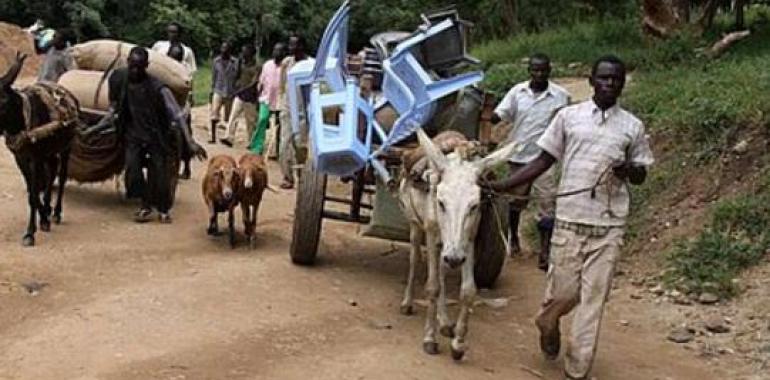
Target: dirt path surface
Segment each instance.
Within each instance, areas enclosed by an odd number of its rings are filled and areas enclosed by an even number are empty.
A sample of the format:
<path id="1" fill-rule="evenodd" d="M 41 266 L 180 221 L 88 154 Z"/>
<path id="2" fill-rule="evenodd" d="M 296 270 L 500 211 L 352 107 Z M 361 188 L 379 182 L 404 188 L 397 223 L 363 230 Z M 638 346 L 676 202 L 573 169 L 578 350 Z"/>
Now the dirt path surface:
<path id="1" fill-rule="evenodd" d="M 424 308 L 411 318 L 397 314 L 407 266 L 406 248 L 383 241 L 356 237 L 356 226 L 325 222 L 319 264 L 311 269 L 293 266 L 287 258 L 294 201 L 294 192 L 267 193 L 259 218 L 257 248 L 251 251 L 239 236 L 240 247 L 230 251 L 224 239 L 209 239 L 205 233 L 207 214 L 200 198 L 201 163 L 196 164 L 194 178 L 179 187 L 173 225 L 135 225 L 130 218 L 134 205 L 121 200 L 113 182 L 94 186 L 69 185 L 65 198 L 64 223 L 48 234 L 38 233 L 38 246 L 27 250 L 19 246 L 27 212 L 22 180 L 6 148 L 0 154 L 0 379 L 357 379 L 560 379 L 562 362 L 546 363 L 540 356 L 533 322 L 543 289 L 543 278 L 531 258 L 508 261 L 496 289 L 481 296 L 509 298 L 509 305 L 500 309 L 478 306 L 471 317 L 470 350 L 463 363 L 453 363 L 444 340 L 441 356 L 430 357 L 422 353 L 421 344 Z M 594 375 L 601 380 L 703 380 L 722 378 L 717 370 L 665 340 L 666 331 L 647 324 L 651 306 L 630 302 L 625 289 L 617 289 L 607 310 Z M 236 154 L 236 150 L 207 146 L 211 153 L 226 152 Z M 278 167 L 271 166 L 272 183 L 278 182 Z M 32 281 L 44 286 L 38 291 L 27 290 Z M 198 130 L 199 141 L 205 141 L 203 130 Z"/>

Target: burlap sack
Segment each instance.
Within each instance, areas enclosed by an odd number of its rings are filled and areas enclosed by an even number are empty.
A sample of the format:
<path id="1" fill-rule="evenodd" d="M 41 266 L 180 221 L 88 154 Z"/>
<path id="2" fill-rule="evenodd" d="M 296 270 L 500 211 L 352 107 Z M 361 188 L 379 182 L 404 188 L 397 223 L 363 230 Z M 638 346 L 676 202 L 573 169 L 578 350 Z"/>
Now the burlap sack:
<path id="1" fill-rule="evenodd" d="M 104 111 L 109 110 L 109 99 L 108 78 L 102 78 L 105 72 L 99 71 L 71 70 L 61 76 L 58 83 L 72 93 L 78 100 L 82 108 Z"/>
<path id="2" fill-rule="evenodd" d="M 131 49 L 137 45 L 113 40 L 95 40 L 76 45 L 72 49 L 73 56 L 79 69 L 83 70 L 104 71 L 127 66 L 126 59 Z M 150 65 L 148 69 L 149 73 L 168 86 L 175 95 L 178 101 L 183 105 L 192 87 L 192 78 L 185 66 L 171 58 L 148 49 Z"/>

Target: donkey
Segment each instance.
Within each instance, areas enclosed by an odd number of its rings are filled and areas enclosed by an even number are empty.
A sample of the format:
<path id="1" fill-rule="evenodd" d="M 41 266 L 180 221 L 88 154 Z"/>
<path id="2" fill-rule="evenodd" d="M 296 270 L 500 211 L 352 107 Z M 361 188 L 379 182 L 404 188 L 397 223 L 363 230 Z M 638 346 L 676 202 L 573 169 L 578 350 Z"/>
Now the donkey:
<path id="1" fill-rule="evenodd" d="M 465 149 L 474 145 L 460 135 L 459 142 L 456 133 L 448 138 L 439 134 L 433 142 L 422 130 L 418 129 L 417 134 L 420 145 L 430 169 L 424 171 L 422 178 L 427 182 L 427 189 L 419 183 L 420 179 L 413 175 L 403 175 L 399 188 L 399 199 L 405 215 L 410 223 L 410 265 L 404 297 L 401 306 L 401 313 L 411 314 L 413 307 L 413 293 L 415 272 L 420 258 L 422 241 L 426 241 L 428 268 L 428 275 L 425 287 L 428 304 L 422 349 L 427 353 L 433 355 L 438 353 L 437 324 L 441 335 L 451 338 L 451 352 L 454 360 L 461 360 L 467 350 L 466 337 L 468 329 L 468 317 L 477 292 L 474 276 L 474 243 L 480 219 L 481 189 L 477 182 L 486 171 L 510 157 L 516 148 L 516 144 L 509 144 L 483 158 L 476 159 Z M 460 309 L 456 324 L 451 323 L 446 307 L 445 276 L 447 269 L 461 268 L 461 280 Z M 454 150 L 446 156 L 441 150 Z M 448 145 L 447 141 L 456 140 Z"/>
<path id="2" fill-rule="evenodd" d="M 30 86 L 20 91 L 13 90 L 12 86 L 22 68 L 26 55 L 17 53 L 15 60 L 9 69 L 0 79 L 0 131 L 5 137 L 6 145 L 11 151 L 26 183 L 30 211 L 28 227 L 22 241 L 23 246 L 34 246 L 37 228 L 36 215 L 40 217 L 39 226 L 42 231 L 49 232 L 51 227 L 51 200 L 54 181 L 58 179 L 58 191 L 55 209 L 53 211 L 53 222 L 59 224 L 61 220 L 63 194 L 67 176 L 67 167 L 70 149 L 75 133 L 79 107 L 76 99 L 67 91 L 52 83 L 41 83 Z"/>

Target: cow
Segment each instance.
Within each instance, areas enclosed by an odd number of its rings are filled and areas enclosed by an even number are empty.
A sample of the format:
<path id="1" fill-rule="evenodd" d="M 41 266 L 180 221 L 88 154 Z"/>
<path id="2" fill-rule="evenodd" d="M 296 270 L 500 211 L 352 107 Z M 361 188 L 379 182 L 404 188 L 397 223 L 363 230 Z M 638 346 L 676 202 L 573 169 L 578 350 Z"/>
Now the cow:
<path id="1" fill-rule="evenodd" d="M 218 224 L 218 217 L 219 213 L 228 212 L 228 235 L 231 248 L 235 247 L 234 211 L 239 202 L 238 195 L 240 183 L 240 178 L 236 161 L 231 157 L 227 155 L 218 155 L 213 157 L 209 161 L 207 171 L 202 183 L 202 191 L 204 200 L 208 208 L 210 216 L 207 232 L 209 236 L 216 236 L 220 234 Z"/>
<path id="2" fill-rule="evenodd" d="M 503 162 L 514 152 L 516 144 L 509 144 L 482 158 L 477 154 L 480 150 L 478 144 L 468 141 L 457 132 L 445 132 L 437 136 L 434 142 L 419 128 L 417 134 L 421 150 L 416 157 L 405 156 L 405 164 L 414 166 L 404 168 L 398 192 L 401 207 L 410 224 L 410 264 L 404 298 L 401 304 L 401 313 L 411 314 L 412 310 L 415 271 L 421 254 L 422 242 L 426 242 L 428 269 L 425 291 L 428 302 L 423 349 L 427 353 L 433 355 L 438 353 L 437 331 L 451 339 L 451 353 L 454 360 L 460 361 L 467 350 L 466 336 L 468 329 L 468 316 L 477 292 L 474 276 L 474 245 L 481 214 L 482 191 L 477 182 L 486 171 Z M 460 309 L 456 324 L 451 323 L 446 307 L 445 276 L 447 270 L 461 268 Z M 446 156 L 441 150 L 452 152 Z M 414 169 L 422 167 L 427 170 Z"/>
<path id="3" fill-rule="evenodd" d="M 249 241 L 251 248 L 254 248 L 256 244 L 256 237 L 255 230 L 257 222 L 258 211 L 264 192 L 268 187 L 268 175 L 263 156 L 247 153 L 240 157 L 238 164 L 238 171 L 242 182 L 240 187 L 238 196 L 240 204 L 244 226 L 244 231 Z"/>
<path id="4" fill-rule="evenodd" d="M 61 223 L 63 194 L 67 177 L 67 168 L 71 146 L 79 125 L 79 103 L 72 94 L 65 89 L 53 83 L 36 83 L 18 91 L 11 88 L 23 66 L 26 55 L 17 52 L 15 60 L 9 69 L 0 79 L 0 131 L 5 137 L 5 143 L 14 156 L 15 161 L 23 176 L 26 184 L 30 214 L 27 229 L 22 241 L 23 246 L 34 246 L 38 223 L 36 218 L 39 213 L 39 228 L 46 233 L 51 230 L 51 218 L 55 224 Z M 55 208 L 51 209 L 51 201 L 54 184 L 58 177 L 58 190 Z"/>

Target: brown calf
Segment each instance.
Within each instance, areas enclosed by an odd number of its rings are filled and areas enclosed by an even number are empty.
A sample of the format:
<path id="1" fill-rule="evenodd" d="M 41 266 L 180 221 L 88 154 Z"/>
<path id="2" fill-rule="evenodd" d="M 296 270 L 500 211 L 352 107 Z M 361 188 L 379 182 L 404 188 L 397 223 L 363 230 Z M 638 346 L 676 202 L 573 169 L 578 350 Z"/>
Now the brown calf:
<path id="1" fill-rule="evenodd" d="M 262 156 L 246 153 L 239 159 L 239 173 L 242 181 L 238 195 L 240 202 L 243 219 L 245 233 L 249 240 L 252 248 L 254 248 L 256 241 L 255 231 L 258 211 L 264 191 L 268 186 L 268 175 L 264 160 Z"/>
<path id="2" fill-rule="evenodd" d="M 209 225 L 207 231 L 209 235 L 219 235 L 218 220 L 218 214 L 224 212 L 228 212 L 229 242 L 234 249 L 235 243 L 234 210 L 238 203 L 238 191 L 240 184 L 238 169 L 235 161 L 232 157 L 225 155 L 217 155 L 209 160 L 208 168 L 202 184 L 202 189 L 204 200 L 208 207 L 210 215 Z"/>

